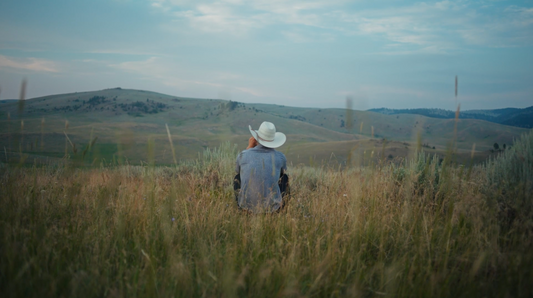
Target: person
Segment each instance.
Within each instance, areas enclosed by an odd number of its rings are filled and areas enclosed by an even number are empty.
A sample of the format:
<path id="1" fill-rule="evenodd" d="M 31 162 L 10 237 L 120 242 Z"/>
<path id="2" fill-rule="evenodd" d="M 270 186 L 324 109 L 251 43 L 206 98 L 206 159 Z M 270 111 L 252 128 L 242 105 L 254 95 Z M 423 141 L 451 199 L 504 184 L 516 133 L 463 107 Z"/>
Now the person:
<path id="1" fill-rule="evenodd" d="M 258 130 L 254 130 L 249 125 L 249 129 L 252 136 L 249 140 L 248 148 L 240 153 L 236 160 L 236 174 L 234 184 L 236 199 L 239 208 L 252 212 L 274 212 L 279 211 L 285 206 L 285 201 L 289 196 L 289 192 L 288 177 L 286 173 L 286 158 L 284 154 L 274 149 L 283 145 L 286 140 L 285 134 L 276 131 L 274 123 L 264 121 L 261 125 Z"/>

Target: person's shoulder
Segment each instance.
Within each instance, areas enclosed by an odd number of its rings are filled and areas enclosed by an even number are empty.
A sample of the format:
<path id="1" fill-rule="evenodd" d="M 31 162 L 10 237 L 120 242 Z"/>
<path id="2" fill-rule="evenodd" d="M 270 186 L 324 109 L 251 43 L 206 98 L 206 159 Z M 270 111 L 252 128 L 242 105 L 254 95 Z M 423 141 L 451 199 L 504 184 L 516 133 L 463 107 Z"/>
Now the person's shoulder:
<path id="1" fill-rule="evenodd" d="M 256 148 L 255 147 L 253 148 L 246 149 L 242 151 L 241 151 L 240 155 L 246 155 L 253 154 Z"/>
<path id="2" fill-rule="evenodd" d="M 256 148 L 249 148 L 251 149 L 246 149 L 242 151 L 238 154 L 238 158 L 242 158 L 247 156 L 251 156 L 256 153 L 254 149 Z"/>
<path id="3" fill-rule="evenodd" d="M 244 150 L 240 152 L 239 152 L 237 156 L 237 159 L 239 159 L 243 157 L 246 153 L 248 150 Z"/>
<path id="4" fill-rule="evenodd" d="M 269 153 L 273 151 L 275 149 L 270 148 L 260 145 L 257 146 L 249 149 L 246 151 L 250 151 L 253 155 L 253 153 Z"/>
<path id="5" fill-rule="evenodd" d="M 277 150 L 275 150 L 277 156 L 282 157 L 280 158 L 286 159 L 285 155 L 281 152 Z"/>

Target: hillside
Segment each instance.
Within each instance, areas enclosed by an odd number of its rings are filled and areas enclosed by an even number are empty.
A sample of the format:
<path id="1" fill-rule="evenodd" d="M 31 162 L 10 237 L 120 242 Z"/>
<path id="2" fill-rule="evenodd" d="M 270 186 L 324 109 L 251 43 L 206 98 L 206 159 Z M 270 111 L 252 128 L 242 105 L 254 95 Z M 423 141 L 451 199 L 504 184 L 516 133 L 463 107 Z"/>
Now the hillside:
<path id="1" fill-rule="evenodd" d="M 249 104 L 213 99 L 184 98 L 146 91 L 115 88 L 98 91 L 64 94 L 29 99 L 21 103 L 17 102 L 0 104 L 0 148 L 4 148 L 5 159 L 15 162 L 25 159 L 25 162 L 59 160 L 67 154 L 73 159 L 83 157 L 84 163 L 115 162 L 170 164 L 174 160 L 165 124 L 169 127 L 177 160 L 188 160 L 195 157 L 203 148 L 214 147 L 225 141 L 236 143 L 239 148 L 245 148 L 249 137 L 248 125 L 258 127 L 262 121 L 272 121 L 279 130 L 287 134 L 289 140 L 281 149 L 293 163 L 339 163 L 354 162 L 362 164 L 374 162 L 379 158 L 391 160 L 413 154 L 416 148 L 423 146 L 425 150 L 443 156 L 456 134 L 458 160 L 465 163 L 470 157 L 475 143 L 475 160 L 480 161 L 492 154 L 493 143 L 511 145 L 526 129 L 498 124 L 476 119 L 439 119 L 410 114 L 390 115 L 368 111 L 304 108 L 262 104 Z"/>
<path id="2" fill-rule="evenodd" d="M 533 128 L 533 106 L 521 109 L 517 108 L 510 108 L 487 110 L 471 110 L 461 111 L 459 117 L 461 119 L 477 119 L 507 125 L 525 128 Z M 451 119 L 455 119 L 455 111 L 439 109 L 394 109 L 380 108 L 378 109 L 372 109 L 368 110 L 371 111 L 387 115 L 410 114 L 421 115 L 434 118 Z"/>

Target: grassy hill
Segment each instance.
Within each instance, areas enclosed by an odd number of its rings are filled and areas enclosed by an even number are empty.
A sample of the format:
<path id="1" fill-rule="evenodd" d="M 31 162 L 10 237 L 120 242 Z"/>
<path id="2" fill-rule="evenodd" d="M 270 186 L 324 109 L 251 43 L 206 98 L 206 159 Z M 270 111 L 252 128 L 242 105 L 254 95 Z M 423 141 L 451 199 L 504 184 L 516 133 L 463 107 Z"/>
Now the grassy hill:
<path id="1" fill-rule="evenodd" d="M 11 162 L 60 161 L 65 155 L 84 164 L 107 162 L 149 163 L 168 164 L 174 160 L 166 125 L 168 126 L 177 160 L 189 160 L 196 157 L 203 148 L 218 146 L 221 142 L 229 141 L 244 149 L 250 136 L 248 129 L 249 124 L 256 128 L 264 121 L 274 122 L 278 130 L 287 134 L 289 140 L 281 149 L 293 163 L 316 164 L 328 163 L 341 164 L 347 163 L 368 164 L 383 159 L 392 160 L 410 155 L 418 148 L 443 156 L 454 139 L 457 150 L 457 159 L 461 162 L 469 161 L 474 143 L 476 161 L 484 160 L 489 155 L 494 143 L 510 145 L 527 129 L 502 125 L 481 120 L 469 119 L 439 119 L 410 114 L 390 115 L 367 111 L 331 109 L 303 108 L 262 104 L 249 104 L 213 99 L 186 98 L 145 91 L 116 88 L 98 91 L 64 94 L 35 98 L 20 102 L 3 103 L 0 107 L 0 147 L 4 152 L 2 162 L 7 160 Z"/>
<path id="2" fill-rule="evenodd" d="M 459 118 L 462 119 L 476 119 L 488 121 L 501 124 L 526 128 L 533 128 L 533 106 L 521 109 L 519 108 L 510 108 L 486 110 L 471 110 L 461 111 Z M 372 109 L 368 111 L 376 112 L 388 115 L 409 114 L 421 115 L 434 118 L 453 119 L 455 118 L 455 111 L 452 111 L 440 109 L 429 109 L 425 108 L 417 109 L 394 109 L 380 108 L 378 109 Z"/>

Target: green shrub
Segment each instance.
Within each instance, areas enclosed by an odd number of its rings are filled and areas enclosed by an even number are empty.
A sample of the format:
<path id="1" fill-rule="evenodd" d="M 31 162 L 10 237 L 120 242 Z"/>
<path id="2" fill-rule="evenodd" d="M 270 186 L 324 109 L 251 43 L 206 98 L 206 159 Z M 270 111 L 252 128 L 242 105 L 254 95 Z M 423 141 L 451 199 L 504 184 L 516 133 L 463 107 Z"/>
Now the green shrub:
<path id="1" fill-rule="evenodd" d="M 503 228 L 519 227 L 529 229 L 533 227 L 532 219 L 533 214 L 533 132 L 532 130 L 515 142 L 513 147 L 507 150 L 495 158 L 490 160 L 485 164 L 485 168 L 487 183 L 486 193 L 489 198 L 494 200 L 498 208 L 499 221 Z"/>

